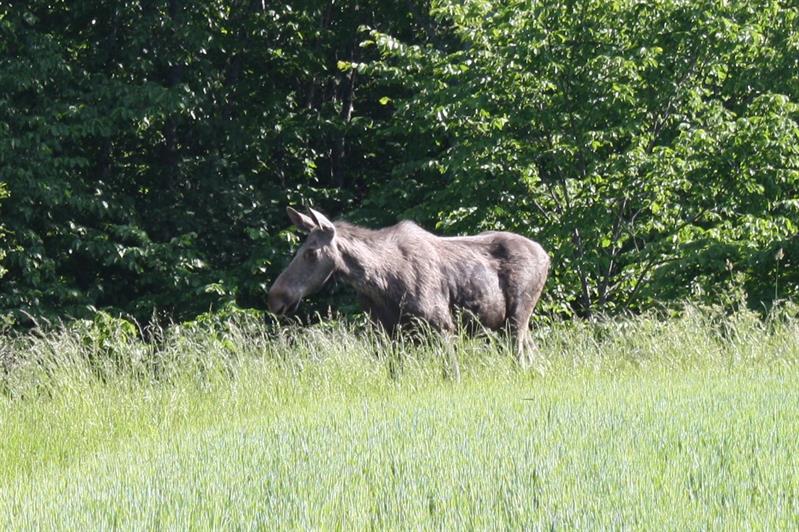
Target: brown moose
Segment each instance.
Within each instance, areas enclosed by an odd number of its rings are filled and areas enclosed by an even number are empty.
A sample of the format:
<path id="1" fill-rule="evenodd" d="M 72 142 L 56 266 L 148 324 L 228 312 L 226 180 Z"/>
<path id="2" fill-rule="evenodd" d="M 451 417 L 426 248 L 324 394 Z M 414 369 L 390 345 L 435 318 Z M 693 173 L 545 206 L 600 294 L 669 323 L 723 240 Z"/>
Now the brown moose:
<path id="1" fill-rule="evenodd" d="M 533 348 L 528 329 L 530 317 L 544 287 L 550 264 L 548 255 L 538 243 L 514 233 L 493 231 L 462 237 L 438 237 L 408 220 L 376 231 L 340 221 L 333 222 L 312 208 L 307 216 L 289 207 L 287 211 L 293 224 L 309 235 L 290 264 L 275 281 L 268 294 L 268 306 L 273 313 L 281 314 L 295 311 L 303 297 L 316 292 L 334 275 L 355 288 L 360 303 L 373 319 L 391 332 L 409 318 L 421 318 L 437 330 L 447 333 L 455 332 L 457 312 L 473 316 L 485 327 L 494 330 L 509 327 L 514 334 L 514 345 L 520 364 L 526 364 L 529 349 Z"/>

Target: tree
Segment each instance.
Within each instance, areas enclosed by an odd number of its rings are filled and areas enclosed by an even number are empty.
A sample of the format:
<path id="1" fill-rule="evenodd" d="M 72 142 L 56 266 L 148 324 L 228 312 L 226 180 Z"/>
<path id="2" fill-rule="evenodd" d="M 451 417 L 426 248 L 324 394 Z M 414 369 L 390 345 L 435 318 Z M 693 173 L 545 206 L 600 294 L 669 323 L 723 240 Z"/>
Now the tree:
<path id="1" fill-rule="evenodd" d="M 716 298 L 733 271 L 740 271 L 755 305 L 773 300 L 773 279 L 757 275 L 780 248 L 786 262 L 795 263 L 799 162 L 795 72 L 797 9 L 777 1 L 728 3 L 667 1 L 655 3 L 589 1 L 503 2 L 498 1 L 435 2 L 432 10 L 440 25 L 448 24 L 459 44 L 449 48 L 408 45 L 385 33 L 372 31 L 367 44 L 378 47 L 382 59 L 367 67 L 370 74 L 407 87 L 409 96 L 393 99 L 392 127 L 414 132 L 431 151 L 400 171 L 410 176 L 438 174 L 413 214 L 451 233 L 481 229 L 512 229 L 541 240 L 554 256 L 549 307 L 582 315 L 648 307 L 659 301 L 681 300 L 701 292 Z M 796 295 L 797 284 L 783 284 L 783 294 Z"/>
<path id="2" fill-rule="evenodd" d="M 374 0 L 349 3 L 302 1 L 274 5 L 252 0 L 214 0 L 192 4 L 179 0 L 77 3 L 38 1 L 0 5 L 0 170 L 15 200 L 7 204 L 4 218 L 11 232 L 7 275 L 0 290 L 0 306 L 19 315 L 84 316 L 99 308 L 148 320 L 156 313 L 178 321 L 235 298 L 244 305 L 263 305 L 265 285 L 277 274 L 293 240 L 284 209 L 287 204 L 311 203 L 341 210 L 359 200 L 375 176 L 381 175 L 379 163 L 365 169 L 353 161 L 382 160 L 368 121 L 359 114 L 356 89 L 368 94 L 370 86 L 336 67 L 338 60 L 359 58 L 359 25 L 368 23 L 407 37 L 416 32 L 412 18 L 402 9 L 389 9 Z"/>
<path id="3" fill-rule="evenodd" d="M 555 258 L 546 304 L 552 312 L 581 314 L 637 309 L 696 296 L 716 298 L 733 283 L 743 283 L 754 307 L 797 294 L 797 100 L 797 8 L 776 0 L 709 2 L 447 1 L 408 0 L 404 2 L 297 0 L 280 4 L 251 0 L 75 2 L 35 0 L 0 4 L 0 174 L 12 199 L 2 202 L 7 271 L 0 286 L 0 313 L 66 318 L 91 315 L 97 309 L 139 318 L 185 319 L 228 302 L 263 307 L 265 288 L 283 267 L 297 238 L 284 213 L 285 206 L 306 204 L 376 227 L 408 217 L 447 234 L 507 228 L 539 239 Z"/>

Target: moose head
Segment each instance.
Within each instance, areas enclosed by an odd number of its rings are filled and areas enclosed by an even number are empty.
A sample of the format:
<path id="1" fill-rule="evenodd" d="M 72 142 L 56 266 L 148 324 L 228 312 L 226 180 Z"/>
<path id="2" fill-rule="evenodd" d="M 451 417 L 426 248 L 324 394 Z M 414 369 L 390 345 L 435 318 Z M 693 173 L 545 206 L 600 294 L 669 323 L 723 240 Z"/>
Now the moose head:
<path id="1" fill-rule="evenodd" d="M 267 300 L 270 311 L 276 314 L 294 313 L 303 298 L 319 290 L 331 277 L 340 263 L 341 257 L 337 246 L 336 229 L 333 223 L 324 215 L 313 209 L 308 209 L 309 215 L 303 214 L 288 206 L 287 213 L 293 224 L 308 235 L 289 265 L 277 278 L 269 291 Z"/>

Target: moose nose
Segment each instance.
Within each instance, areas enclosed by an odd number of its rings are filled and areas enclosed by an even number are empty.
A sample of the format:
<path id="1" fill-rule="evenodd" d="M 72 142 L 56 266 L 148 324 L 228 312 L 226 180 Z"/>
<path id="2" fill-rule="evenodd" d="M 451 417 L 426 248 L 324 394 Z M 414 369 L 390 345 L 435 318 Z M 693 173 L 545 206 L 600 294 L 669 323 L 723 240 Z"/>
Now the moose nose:
<path id="1" fill-rule="evenodd" d="M 271 290 L 268 295 L 267 301 L 269 310 L 275 314 L 281 314 L 288 308 L 288 294 L 280 290 Z"/>
<path id="2" fill-rule="evenodd" d="M 285 305 L 283 301 L 282 294 L 273 290 L 268 293 L 267 300 L 269 311 L 278 315 Z"/>

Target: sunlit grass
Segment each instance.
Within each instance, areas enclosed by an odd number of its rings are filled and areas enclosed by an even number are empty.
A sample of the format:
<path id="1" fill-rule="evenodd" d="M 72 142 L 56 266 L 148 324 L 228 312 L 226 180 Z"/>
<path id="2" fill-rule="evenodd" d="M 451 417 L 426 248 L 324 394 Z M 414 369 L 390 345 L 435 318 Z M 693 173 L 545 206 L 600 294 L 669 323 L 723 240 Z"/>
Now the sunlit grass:
<path id="1" fill-rule="evenodd" d="M 340 325 L 281 329 L 246 320 L 170 329 L 149 344 L 113 325 L 1 339 L 4 364 L 0 385 L 0 528 L 11 529 L 39 527 L 84 528 L 242 527 L 247 528 L 524 528 L 528 527 L 655 528 L 787 528 L 799 521 L 799 324 L 785 316 L 764 321 L 744 311 L 731 316 L 688 308 L 681 318 L 644 317 L 591 323 L 557 323 L 537 329 L 539 352 L 530 371 L 519 370 L 503 341 L 459 338 L 454 343 L 461 366 L 462 382 L 443 379 L 442 339 L 430 338 L 393 347 L 373 332 Z"/>

